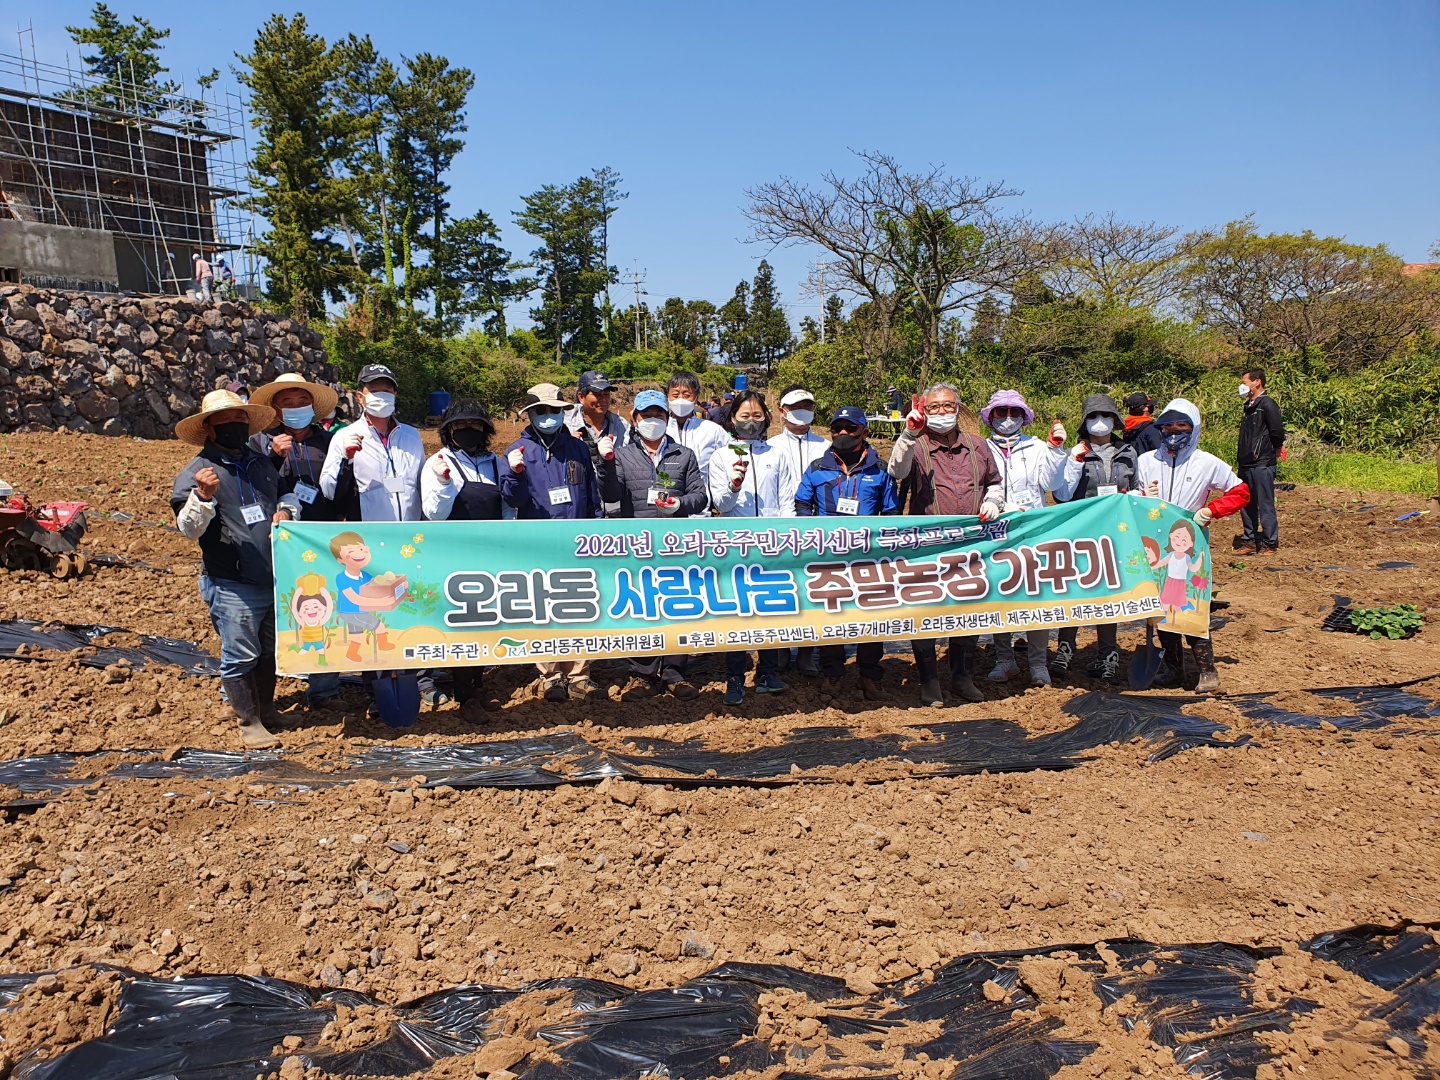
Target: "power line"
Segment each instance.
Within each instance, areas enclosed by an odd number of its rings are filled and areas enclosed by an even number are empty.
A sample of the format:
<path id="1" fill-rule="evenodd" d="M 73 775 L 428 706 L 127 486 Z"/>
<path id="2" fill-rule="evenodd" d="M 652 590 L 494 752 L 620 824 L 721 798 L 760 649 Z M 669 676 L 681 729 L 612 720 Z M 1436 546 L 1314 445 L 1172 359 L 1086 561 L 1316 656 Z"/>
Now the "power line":
<path id="1" fill-rule="evenodd" d="M 641 348 L 641 325 L 642 321 L 640 296 L 649 294 L 641 289 L 641 285 L 646 281 L 648 271 L 639 269 L 637 264 L 630 274 L 620 280 L 622 284 L 633 285 L 635 292 L 635 347 L 638 352 Z"/>

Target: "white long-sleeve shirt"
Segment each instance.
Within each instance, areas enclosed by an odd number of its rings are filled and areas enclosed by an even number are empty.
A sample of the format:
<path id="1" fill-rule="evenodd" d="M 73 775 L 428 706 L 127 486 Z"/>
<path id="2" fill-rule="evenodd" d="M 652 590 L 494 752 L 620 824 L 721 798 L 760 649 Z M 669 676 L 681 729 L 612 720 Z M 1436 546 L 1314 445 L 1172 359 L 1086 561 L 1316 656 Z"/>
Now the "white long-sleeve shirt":
<path id="1" fill-rule="evenodd" d="M 1063 447 L 1054 447 L 1034 436 L 1022 435 L 1008 451 L 991 439 L 986 440 L 995 460 L 1002 479 L 1000 489 L 1007 508 L 1018 507 L 1025 510 L 1036 509 L 1045 506 L 1045 493 L 1052 491 L 1063 484 L 1066 455 Z"/>
<path id="2" fill-rule="evenodd" d="M 396 422 L 386 439 L 366 420 L 359 420 L 366 437 L 352 459 L 363 521 L 425 521 L 420 488 L 420 479 L 426 456 L 419 432 L 408 425 Z M 346 435 L 352 425 L 333 433 L 320 478 L 320 487 L 325 497 L 333 499 L 345 454 Z"/>
<path id="3" fill-rule="evenodd" d="M 472 482 L 494 487 L 499 494 L 498 478 L 508 471 L 508 465 L 491 452 L 473 456 L 457 449 L 442 449 L 428 459 L 420 478 L 421 498 L 425 517 L 430 520 L 448 520 L 455 501 L 465 483 Z M 449 468 L 450 480 L 442 480 L 429 465 L 436 459 L 443 459 Z M 515 519 L 515 509 L 502 502 L 504 520 Z"/>
<path id="4" fill-rule="evenodd" d="M 708 483 L 712 505 L 723 517 L 776 517 L 785 515 L 784 491 L 788 486 L 792 514 L 795 489 L 799 482 L 799 475 L 793 475 L 793 466 L 779 450 L 766 441 L 757 440 L 744 443 L 749 464 L 741 490 L 737 491 L 732 487 L 732 469 L 739 456 L 729 443 L 714 452 L 708 470 Z"/>
<path id="5" fill-rule="evenodd" d="M 666 435 L 695 454 L 702 478 L 708 478 L 708 469 L 712 455 L 720 448 L 738 440 L 733 437 L 719 425 L 693 414 L 680 424 L 672 415 L 668 422 Z M 710 517 L 708 509 L 692 517 Z"/>
<path id="6" fill-rule="evenodd" d="M 794 497 L 800 481 L 810 464 L 819 459 L 830 447 L 830 441 L 811 431 L 800 437 L 786 429 L 768 440 L 770 446 L 775 447 L 787 460 L 789 467 L 785 474 L 785 485 L 781 491 L 781 505 L 780 516 L 795 516 Z"/>

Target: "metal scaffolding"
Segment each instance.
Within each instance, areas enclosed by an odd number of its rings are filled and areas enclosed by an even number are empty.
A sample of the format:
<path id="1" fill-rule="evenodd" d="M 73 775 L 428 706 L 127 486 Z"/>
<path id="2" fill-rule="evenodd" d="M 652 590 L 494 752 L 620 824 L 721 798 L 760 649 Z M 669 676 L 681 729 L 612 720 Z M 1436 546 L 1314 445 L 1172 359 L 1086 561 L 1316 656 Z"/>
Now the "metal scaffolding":
<path id="1" fill-rule="evenodd" d="M 212 259 L 216 253 L 236 252 L 230 264 L 241 286 L 257 283 L 260 270 L 253 252 L 255 217 L 238 203 L 247 194 L 248 130 L 244 99 L 232 89 L 201 88 L 199 98 L 140 90 L 133 78 L 102 82 L 64 67 L 40 63 L 33 52 L 33 33 L 29 57 L 22 46 L 15 54 L 0 52 L 0 218 L 108 232 L 114 236 L 119 287 L 135 292 L 184 293 L 190 281 L 192 252 Z"/>

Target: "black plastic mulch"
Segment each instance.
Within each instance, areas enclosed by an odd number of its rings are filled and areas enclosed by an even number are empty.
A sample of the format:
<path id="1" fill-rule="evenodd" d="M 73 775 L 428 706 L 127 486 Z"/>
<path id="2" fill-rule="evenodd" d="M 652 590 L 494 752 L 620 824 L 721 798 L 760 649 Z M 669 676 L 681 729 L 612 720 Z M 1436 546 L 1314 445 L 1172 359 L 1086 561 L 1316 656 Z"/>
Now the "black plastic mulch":
<path id="1" fill-rule="evenodd" d="M 592 979 L 554 979 L 512 989 L 470 984 L 395 1006 L 396 1021 L 386 1037 L 358 1050 L 338 1051 L 320 1036 L 339 1006 L 378 1006 L 384 1003 L 353 990 L 320 990 L 271 978 L 214 975 L 162 981 L 125 971 L 118 1016 L 108 1033 L 43 1062 L 38 1051 L 16 1065 L 15 1080 L 250 1080 L 281 1065 L 271 1050 L 292 1034 L 304 1040 L 293 1054 L 332 1073 L 401 1078 L 444 1058 L 472 1052 L 502 1031 L 493 1011 L 525 995 L 566 993 L 573 1017 L 536 1033 L 558 1061 L 535 1055 L 513 1067 L 523 1080 L 626 1080 L 644 1075 L 701 1078 L 784 1065 L 792 1077 L 820 1075 L 841 1067 L 862 1067 L 874 1076 L 894 1075 L 893 1045 L 903 1046 L 906 1058 L 952 1059 L 965 1080 L 1046 1080 L 1065 1065 L 1083 1062 L 1098 1044 L 1060 1036 L 1061 1020 L 1036 1016 L 1037 1000 L 1022 980 L 1021 965 L 1028 957 L 1055 957 L 1093 977 L 1093 991 L 1107 1010 L 1129 996 L 1133 1005 L 1113 1013 L 1129 1031 L 1141 1025 L 1150 1042 L 1169 1049 L 1190 1075 L 1208 1080 L 1249 1077 L 1272 1056 L 1258 1034 L 1287 1028 L 1315 1004 L 1299 997 L 1265 1008 L 1254 1005 L 1255 962 L 1280 952 L 1216 943 L 1167 946 L 1122 940 L 1105 946 L 1108 956 L 1084 944 L 1026 951 L 967 954 L 922 977 L 863 996 L 851 993 L 840 979 L 783 966 L 727 963 L 677 987 L 638 991 Z M 1409 1042 L 1417 1060 L 1429 1052 L 1420 1024 L 1440 1007 L 1440 950 L 1429 928 L 1368 926 L 1320 935 L 1302 946 L 1397 995 L 1374 1014 Z M 777 988 L 804 994 L 816 1008 L 826 1053 L 813 1069 L 816 1041 L 778 1046 L 758 1037 L 761 993 Z M 8 1007 L 37 974 L 0 976 L 0 1008 Z"/>
<path id="2" fill-rule="evenodd" d="M 150 662 L 179 667 L 189 675 L 219 676 L 219 660 L 200 649 L 192 642 L 149 635 L 139 635 L 143 644 L 137 648 L 95 645 L 97 639 L 113 633 L 130 633 L 116 626 L 42 623 L 27 620 L 0 620 L 0 658 L 29 659 L 16 653 L 20 646 L 58 651 L 87 650 L 80 662 L 88 666 L 103 668 L 123 660 L 138 668 Z"/>

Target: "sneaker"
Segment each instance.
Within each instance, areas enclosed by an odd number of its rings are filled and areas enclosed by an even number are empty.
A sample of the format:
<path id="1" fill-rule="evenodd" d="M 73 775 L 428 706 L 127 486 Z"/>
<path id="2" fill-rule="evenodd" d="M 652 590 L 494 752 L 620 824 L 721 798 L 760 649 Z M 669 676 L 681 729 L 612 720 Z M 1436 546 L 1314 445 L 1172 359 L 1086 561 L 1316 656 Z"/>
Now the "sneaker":
<path id="1" fill-rule="evenodd" d="M 1055 674 L 1062 675 L 1068 674 L 1074 657 L 1074 647 L 1068 640 L 1060 640 L 1058 644 L 1054 658 L 1050 661 L 1049 670 Z"/>
<path id="2" fill-rule="evenodd" d="M 628 681 L 620 694 L 620 700 L 630 702 L 644 700 L 654 696 L 657 692 L 657 688 L 651 679 L 641 676 L 632 676 Z"/>
<path id="3" fill-rule="evenodd" d="M 563 678 L 558 678 L 545 685 L 543 691 L 544 700 L 556 703 L 562 703 L 569 700 L 569 690 Z"/>
<path id="4" fill-rule="evenodd" d="M 787 690 L 788 686 L 775 676 L 766 674 L 762 676 L 757 675 L 754 682 L 754 689 L 757 694 L 779 693 Z"/>
<path id="5" fill-rule="evenodd" d="M 695 686 L 686 680 L 679 680 L 669 686 L 668 691 L 676 700 L 692 700 L 698 698 L 699 692 Z"/>
<path id="6" fill-rule="evenodd" d="M 1090 676 L 1102 679 L 1106 681 L 1112 681 L 1117 677 L 1120 667 L 1120 655 L 1118 649 L 1111 649 L 1102 653 L 1100 658 L 1088 664 L 1085 670 Z"/>
<path id="7" fill-rule="evenodd" d="M 986 677 L 991 682 L 1005 682 L 1019 674 L 1019 668 L 1015 663 L 997 662 Z"/>
<path id="8" fill-rule="evenodd" d="M 796 661 L 795 666 L 802 676 L 815 677 L 820 674 L 818 658 L 814 652 L 809 650 L 802 650 Z"/>
<path id="9" fill-rule="evenodd" d="M 890 699 L 888 693 L 883 690 L 879 681 L 862 676 L 859 683 L 863 698 L 868 701 L 882 701 Z"/>
<path id="10" fill-rule="evenodd" d="M 745 697 L 744 686 L 744 675 L 740 676 L 731 676 L 727 678 L 727 687 L 722 701 L 728 705 L 737 705 L 743 703 Z"/>
<path id="11" fill-rule="evenodd" d="M 1029 671 L 1031 684 L 1037 686 L 1048 686 L 1052 685 L 1052 679 L 1049 671 L 1043 662 L 1030 665 Z"/>
<path id="12" fill-rule="evenodd" d="M 819 688 L 819 693 L 823 699 L 832 699 L 838 696 L 841 683 L 841 677 L 827 677 L 822 677 Z"/>
<path id="13" fill-rule="evenodd" d="M 596 683 L 588 677 L 583 677 L 570 683 L 568 688 L 569 696 L 589 702 L 593 702 L 608 699 L 605 691 Z"/>
<path id="14" fill-rule="evenodd" d="M 446 691 L 440 690 L 430 690 L 422 693 L 422 700 L 424 704 L 434 709 L 452 700 L 450 695 Z"/>
<path id="15" fill-rule="evenodd" d="M 1232 539 L 1232 550 L 1240 552 L 1247 548 L 1253 548 L 1256 540 L 1252 537 L 1246 537 L 1242 535 Z"/>

